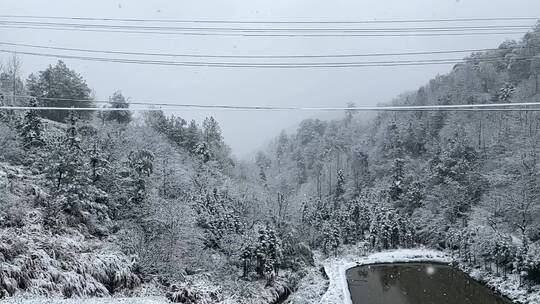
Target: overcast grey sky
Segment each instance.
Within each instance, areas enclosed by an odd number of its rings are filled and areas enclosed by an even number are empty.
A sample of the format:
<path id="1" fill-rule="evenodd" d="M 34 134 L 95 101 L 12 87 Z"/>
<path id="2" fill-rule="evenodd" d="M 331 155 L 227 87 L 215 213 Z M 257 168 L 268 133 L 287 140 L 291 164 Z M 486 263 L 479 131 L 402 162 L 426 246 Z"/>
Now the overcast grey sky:
<path id="1" fill-rule="evenodd" d="M 177 102 L 199 104 L 262 105 L 283 106 L 344 106 L 350 101 L 359 105 L 371 105 L 389 100 L 402 92 L 415 89 L 436 75 L 451 70 L 451 65 L 383 67 L 299 69 L 273 69 L 182 67 L 171 67 L 106 63 L 65 59 L 68 66 L 80 72 L 94 91 L 97 99 L 105 99 L 118 89 L 135 101 Z M 512 17 L 535 17 L 540 10 L 540 1 L 536 0 L 333 0 L 256 0 L 130 1 L 92 0 L 85 1 L 63 0 L 0 0 L 0 13 L 7 15 L 25 15 L 161 19 L 282 20 L 303 20 L 310 21 L 343 20 Z M 252 55 L 269 55 L 394 52 L 489 48 L 498 46 L 504 39 L 519 39 L 521 35 L 414 37 L 235 37 L 156 35 L 116 33 L 99 33 L 0 28 L 0 41 L 77 48 L 104 49 L 120 51 Z M 283 129 L 288 129 L 303 118 L 328 114 L 308 112 L 223 112 L 184 111 L 178 114 L 188 120 L 195 118 L 200 123 L 204 116 L 213 115 L 221 124 L 226 141 L 237 156 L 243 156 L 259 148 Z M 56 61 L 51 58 L 22 56 L 24 74 L 39 70 Z"/>

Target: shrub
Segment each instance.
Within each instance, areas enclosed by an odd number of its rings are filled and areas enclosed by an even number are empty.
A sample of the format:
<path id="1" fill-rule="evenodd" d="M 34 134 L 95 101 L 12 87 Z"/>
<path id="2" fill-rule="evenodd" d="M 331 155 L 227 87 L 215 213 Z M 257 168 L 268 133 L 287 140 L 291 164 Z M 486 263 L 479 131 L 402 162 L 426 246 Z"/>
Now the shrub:
<path id="1" fill-rule="evenodd" d="M 537 244 L 531 244 L 527 253 L 524 263 L 524 269 L 526 273 L 525 279 L 526 279 L 537 284 L 540 283 L 540 245 L 536 243 Z"/>
<path id="2" fill-rule="evenodd" d="M 124 289 L 133 289 L 141 284 L 141 280 L 134 272 L 136 265 L 131 259 L 118 252 L 92 252 L 81 235 L 55 235 L 36 229 L 28 229 L 29 227 L 23 228 L 8 228 L 0 231 L 0 294 L 11 295 L 23 290 L 29 293 L 47 296 L 61 294 L 65 297 L 82 296 L 107 296 Z"/>

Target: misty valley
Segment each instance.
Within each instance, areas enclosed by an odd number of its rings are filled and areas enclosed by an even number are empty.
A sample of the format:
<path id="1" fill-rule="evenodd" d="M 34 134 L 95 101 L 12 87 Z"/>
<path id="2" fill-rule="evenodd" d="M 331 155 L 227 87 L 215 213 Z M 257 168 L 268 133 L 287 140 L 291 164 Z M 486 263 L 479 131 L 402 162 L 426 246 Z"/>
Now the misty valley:
<path id="1" fill-rule="evenodd" d="M 489 49 L 458 51 L 433 51 L 428 55 L 459 53 L 460 59 L 402 59 L 425 54 L 421 52 L 381 53 L 375 56 L 397 56 L 401 59 L 347 59 L 354 55 L 280 55 L 189 55 L 163 53 L 104 51 L 45 46 L 0 43 L 17 48 L 0 54 L 0 303 L 119 303 L 326 304 L 425 304 L 540 303 L 540 24 L 536 24 L 515 40 L 503 40 Z M 86 77 L 87 68 L 75 64 L 80 60 L 117 69 L 126 65 L 157 65 L 164 69 L 240 69 L 283 70 L 359 68 L 410 69 L 429 64 L 447 64 L 446 73 L 428 75 L 431 80 L 386 102 L 372 105 L 359 99 L 353 103 L 339 100 L 329 107 L 268 104 L 254 100 L 248 105 L 226 99 L 203 105 L 177 98 L 175 102 L 145 102 L 118 88 L 105 101 L 96 97 L 97 90 Z M 218 35 L 247 39 L 253 35 L 274 41 L 296 37 L 383 35 L 453 35 L 518 30 L 518 18 L 501 30 L 498 24 L 506 20 L 494 18 L 489 24 L 471 25 L 465 22 L 488 22 L 484 19 L 430 20 L 388 21 L 385 28 L 373 20 L 350 23 L 251 21 L 50 17 L 0 16 L 0 26 L 48 28 L 55 30 L 114 32 L 121 35 L 150 34 L 154 37 L 183 33 L 197 38 Z M 252 153 L 241 157 L 227 139 L 245 136 L 240 132 L 231 134 L 219 118 L 219 111 L 235 111 L 237 128 L 270 138 L 263 146 L 245 144 Z M 266 116 L 281 132 L 266 134 L 245 118 L 255 112 Z M 307 117 L 291 127 L 272 114 L 276 113 L 309 112 Z M 27 57 L 48 57 L 46 66 L 30 70 Z M 159 87 L 158 67 L 142 90 Z M 379 88 L 358 86 L 363 90 L 382 91 L 393 84 L 381 82 Z M 200 120 L 190 116 L 190 110 L 206 111 Z M 177 81 L 171 86 L 180 91 L 188 87 Z"/>

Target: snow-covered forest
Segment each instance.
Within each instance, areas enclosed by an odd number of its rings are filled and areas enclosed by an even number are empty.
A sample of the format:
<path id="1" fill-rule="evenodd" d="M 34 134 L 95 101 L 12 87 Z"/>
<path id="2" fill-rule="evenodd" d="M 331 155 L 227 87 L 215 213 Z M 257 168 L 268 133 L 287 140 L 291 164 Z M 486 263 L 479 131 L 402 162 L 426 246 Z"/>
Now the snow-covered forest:
<path id="1" fill-rule="evenodd" d="M 460 268 L 477 271 L 479 281 L 515 282 L 513 291 L 499 290 L 523 303 L 540 295 L 540 111 L 419 111 L 367 114 L 351 110 L 334 120 L 307 119 L 293 132 L 283 132 L 266 149 L 259 151 L 253 161 L 235 159 L 225 142 L 218 121 L 211 117 L 197 123 L 158 111 L 131 113 L 128 98 L 119 90 L 110 96 L 111 106 L 123 111 L 54 111 L 48 110 L 0 111 L 0 298 L 41 298 L 136 297 L 186 303 L 317 303 L 325 297 L 329 283 L 323 262 L 353 254 L 366 254 L 390 249 L 423 247 L 446 252 Z M 449 105 L 538 102 L 540 97 L 540 27 L 516 41 L 504 41 L 497 49 L 472 54 L 446 74 L 435 77 L 425 86 L 396 98 L 391 105 Z M 92 100 L 92 90 L 81 75 L 61 61 L 44 70 L 21 76 L 18 57 L 5 57 L 0 74 L 0 102 L 4 105 L 71 107 L 70 99 Z M 13 94 L 38 97 L 12 100 Z"/>

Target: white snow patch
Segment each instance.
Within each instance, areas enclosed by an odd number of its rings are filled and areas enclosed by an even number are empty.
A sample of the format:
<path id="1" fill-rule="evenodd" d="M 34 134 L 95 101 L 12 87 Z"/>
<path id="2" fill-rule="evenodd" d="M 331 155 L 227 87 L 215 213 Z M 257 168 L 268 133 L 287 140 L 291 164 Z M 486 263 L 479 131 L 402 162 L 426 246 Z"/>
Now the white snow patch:
<path id="1" fill-rule="evenodd" d="M 133 297 L 119 298 L 121 297 L 89 298 L 84 299 L 82 298 L 63 299 L 55 298 L 36 298 L 32 299 L 16 298 L 11 298 L 6 300 L 3 304 L 160 304 L 171 303 L 164 297 L 160 297 L 156 296 L 154 297 Z"/>

